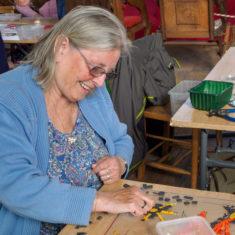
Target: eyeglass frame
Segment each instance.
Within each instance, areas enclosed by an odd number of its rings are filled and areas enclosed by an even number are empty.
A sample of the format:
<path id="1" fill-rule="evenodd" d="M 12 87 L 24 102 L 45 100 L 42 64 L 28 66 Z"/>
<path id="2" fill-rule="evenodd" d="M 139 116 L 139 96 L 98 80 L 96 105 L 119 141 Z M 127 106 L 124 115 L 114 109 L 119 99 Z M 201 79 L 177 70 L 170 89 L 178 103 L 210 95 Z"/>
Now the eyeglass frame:
<path id="1" fill-rule="evenodd" d="M 114 78 L 117 77 L 118 73 L 114 72 L 115 71 L 111 72 L 105 72 L 104 68 L 103 68 L 99 66 L 93 66 L 85 56 L 80 50 L 81 49 L 77 48 L 78 51 L 88 66 L 89 68 L 89 73 L 94 77 L 99 77 L 104 75 L 105 73 L 106 77 L 106 80 L 109 80 Z M 93 73 L 98 69 L 99 73 L 97 74 Z"/>

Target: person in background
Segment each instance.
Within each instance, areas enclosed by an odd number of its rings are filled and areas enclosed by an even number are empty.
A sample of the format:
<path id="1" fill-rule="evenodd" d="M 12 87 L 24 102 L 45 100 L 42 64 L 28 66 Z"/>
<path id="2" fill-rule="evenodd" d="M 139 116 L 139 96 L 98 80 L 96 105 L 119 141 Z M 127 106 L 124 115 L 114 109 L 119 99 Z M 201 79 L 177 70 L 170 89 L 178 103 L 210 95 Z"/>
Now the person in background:
<path id="1" fill-rule="evenodd" d="M 0 235 L 58 234 L 66 224 L 74 224 L 84 226 L 88 225 L 91 212 L 130 213 L 135 216 L 141 216 L 151 209 L 154 202 L 152 198 L 136 187 L 129 187 L 117 191 L 105 192 L 98 191 L 102 185 L 115 183 L 127 175 L 133 152 L 133 142 L 127 134 L 127 126 L 120 122 L 114 110 L 110 96 L 105 85 L 105 79 L 116 76 L 114 69 L 122 53 L 128 53 L 131 43 L 126 34 L 125 28 L 112 13 L 102 8 L 89 6 L 79 6 L 68 13 L 42 36 L 28 56 L 24 64 L 0 76 L 0 148 Z"/>
<path id="2" fill-rule="evenodd" d="M 65 9 L 65 0 L 57 0 L 57 6 L 58 18 L 60 19 L 66 14 Z"/>
<path id="3" fill-rule="evenodd" d="M 7 57 L 6 55 L 4 41 L 3 43 L 1 32 L 0 33 L 0 56 L 1 54 L 0 61 L 0 74 L 5 72 L 9 70 L 9 67 Z"/>
<path id="4" fill-rule="evenodd" d="M 58 18 L 57 1 L 58 0 L 42 0 L 38 1 L 32 0 L 14 0 L 16 7 L 17 11 L 21 13 L 25 16 L 30 17 L 47 17 Z"/>

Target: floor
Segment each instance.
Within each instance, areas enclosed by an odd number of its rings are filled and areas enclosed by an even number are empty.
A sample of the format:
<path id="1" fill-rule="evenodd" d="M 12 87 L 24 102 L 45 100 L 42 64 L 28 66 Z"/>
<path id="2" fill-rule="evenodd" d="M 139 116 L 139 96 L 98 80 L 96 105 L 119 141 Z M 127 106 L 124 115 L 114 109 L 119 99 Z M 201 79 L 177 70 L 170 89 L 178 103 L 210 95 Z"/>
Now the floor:
<path id="1" fill-rule="evenodd" d="M 216 46 L 184 46 L 168 45 L 167 44 L 166 49 L 171 56 L 177 59 L 180 65 L 180 68 L 176 68 L 175 70 L 176 76 L 178 81 L 185 80 L 203 80 L 219 60 L 220 58 L 219 54 L 218 53 L 218 47 Z"/>
<path id="2" fill-rule="evenodd" d="M 219 61 L 220 57 L 218 53 L 218 46 L 179 46 L 167 45 L 166 48 L 169 54 L 178 60 L 180 67 L 175 69 L 176 76 L 178 81 L 187 80 L 195 80 L 202 81 L 212 69 L 218 61 Z M 163 184 L 182 187 L 190 187 L 190 177 L 185 175 L 180 175 L 158 170 L 147 166 L 147 170 L 143 181 L 153 183 Z M 191 137 L 191 130 L 181 129 L 177 128 L 175 131 L 176 135 L 181 136 Z M 181 165 L 189 171 L 191 168 L 190 156 Z M 128 179 L 137 180 L 137 171 L 134 171 L 129 174 Z M 215 146 L 215 138 L 213 138 L 213 132 L 212 136 L 209 141 L 210 146 Z M 159 157 L 156 152 L 153 158 Z M 174 157 L 183 152 L 178 152 Z"/>

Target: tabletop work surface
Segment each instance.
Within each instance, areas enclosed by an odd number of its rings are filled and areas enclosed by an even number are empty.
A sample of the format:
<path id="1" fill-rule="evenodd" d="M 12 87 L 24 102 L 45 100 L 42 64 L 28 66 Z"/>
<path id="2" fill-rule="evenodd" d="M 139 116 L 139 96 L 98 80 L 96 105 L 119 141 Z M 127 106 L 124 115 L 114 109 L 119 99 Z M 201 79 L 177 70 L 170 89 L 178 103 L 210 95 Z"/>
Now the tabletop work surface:
<path id="1" fill-rule="evenodd" d="M 109 186 L 103 186 L 102 191 L 108 191 L 129 186 L 136 186 L 141 188 L 153 198 L 158 206 L 158 211 L 166 210 L 160 213 L 164 220 L 168 220 L 198 215 L 202 213 L 206 215 L 206 219 L 212 227 L 218 222 L 218 218 L 224 217 L 230 217 L 231 211 L 235 211 L 235 196 L 231 194 L 213 192 L 184 188 L 153 184 L 127 180 L 121 180 L 117 183 Z M 157 212 L 150 212 L 145 215 L 140 217 L 135 217 L 128 213 L 115 215 L 116 214 L 100 213 L 92 213 L 89 226 L 87 227 L 81 227 L 74 225 L 67 225 L 58 235 L 75 235 L 79 234 L 98 235 L 135 235 L 141 235 L 146 234 L 157 235 L 156 229 L 156 225 L 160 220 L 156 213 Z M 235 224 L 230 224 L 230 233 L 235 235 Z"/>
<path id="2" fill-rule="evenodd" d="M 189 97 L 187 100 L 179 109 L 174 115 L 171 120 L 170 125 L 173 126 L 190 128 L 207 129 L 216 130 L 235 131 L 235 122 L 229 121 L 224 119 L 220 117 L 213 116 L 209 118 L 208 111 L 205 111 L 194 109 L 191 102 Z M 223 78 L 227 75 L 235 75 L 235 66 L 234 62 L 235 54 L 235 47 L 231 47 L 219 61 L 207 76 L 205 79 L 206 80 L 224 81 Z M 233 98 L 235 95 L 235 84 L 233 90 Z M 227 105 L 222 108 L 231 108 L 231 106 Z M 235 113 L 229 115 L 235 118 Z M 232 82 L 235 83 L 235 80 Z"/>
<path id="3" fill-rule="evenodd" d="M 48 28 L 53 27 L 53 26 L 58 20 L 54 18 L 40 17 L 24 17 L 26 18 L 22 18 L 16 21 L 0 21 L 0 27 L 4 43 L 18 43 L 23 44 L 28 43 L 33 44 L 37 42 L 38 40 L 38 38 L 26 39 L 20 39 L 17 33 L 16 27 L 23 27 L 29 25 L 42 25 L 46 28 Z"/>
<path id="4" fill-rule="evenodd" d="M 7 24 L 24 25 L 31 25 L 35 24 L 50 25 L 54 25 L 58 20 L 58 19 L 47 17 L 26 17 L 19 19 L 15 21 L 0 21 L 1 24 Z"/>

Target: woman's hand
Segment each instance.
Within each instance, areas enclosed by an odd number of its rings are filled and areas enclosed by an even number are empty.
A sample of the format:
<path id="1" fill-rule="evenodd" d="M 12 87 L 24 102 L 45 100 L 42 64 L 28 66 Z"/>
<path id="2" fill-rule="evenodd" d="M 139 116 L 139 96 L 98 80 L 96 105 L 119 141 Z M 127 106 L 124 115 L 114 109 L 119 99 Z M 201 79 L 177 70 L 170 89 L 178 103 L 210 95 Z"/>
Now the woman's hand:
<path id="1" fill-rule="evenodd" d="M 118 191 L 110 192 L 97 192 L 96 194 L 95 201 L 93 205 L 93 211 L 102 212 L 107 212 L 116 214 L 117 213 L 125 213 L 129 212 L 133 215 L 136 216 L 140 216 L 144 214 L 152 208 L 154 204 L 154 200 L 145 193 L 138 188 L 136 187 L 129 187 Z"/>
<path id="2" fill-rule="evenodd" d="M 30 4 L 30 0 L 14 0 L 15 4 L 22 7 L 26 6 Z"/>
<path id="3" fill-rule="evenodd" d="M 94 174 L 98 174 L 100 178 L 103 182 L 105 184 L 111 184 L 117 182 L 125 172 L 126 170 L 125 162 L 121 157 L 117 157 L 105 156 L 100 159 L 94 164 L 92 165 L 93 171 Z"/>

